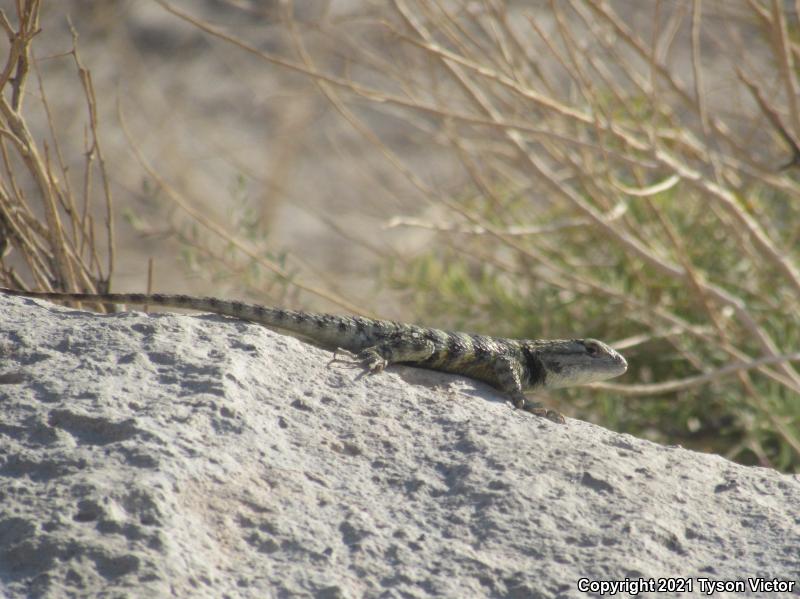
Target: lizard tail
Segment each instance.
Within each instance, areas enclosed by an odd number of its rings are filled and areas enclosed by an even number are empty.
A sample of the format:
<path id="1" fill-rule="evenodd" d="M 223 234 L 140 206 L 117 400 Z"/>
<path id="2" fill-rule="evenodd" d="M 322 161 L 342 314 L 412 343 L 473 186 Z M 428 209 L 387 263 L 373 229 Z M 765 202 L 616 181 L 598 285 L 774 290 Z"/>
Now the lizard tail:
<path id="1" fill-rule="evenodd" d="M 116 293 L 98 294 L 59 292 L 25 291 L 0 288 L 0 293 L 46 300 L 83 302 L 87 303 L 148 305 L 183 309 L 229 316 L 256 323 L 279 332 L 285 332 L 324 347 L 334 349 L 338 348 L 357 353 L 368 346 L 376 328 L 385 328 L 385 323 L 362 317 L 296 311 L 210 297 L 197 297 L 175 294 Z"/>

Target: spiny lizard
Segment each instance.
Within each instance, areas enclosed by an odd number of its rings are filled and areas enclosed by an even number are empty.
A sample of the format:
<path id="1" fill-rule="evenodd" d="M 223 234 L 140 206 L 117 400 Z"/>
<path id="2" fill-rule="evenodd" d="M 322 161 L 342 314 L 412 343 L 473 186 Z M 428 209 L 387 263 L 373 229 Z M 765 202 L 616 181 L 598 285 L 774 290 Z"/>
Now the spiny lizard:
<path id="1" fill-rule="evenodd" d="M 268 307 L 218 299 L 177 295 L 127 293 L 93 294 L 20 291 L 0 288 L 4 294 L 52 300 L 120 304 L 152 305 L 195 310 L 230 316 L 256 323 L 333 351 L 342 350 L 355 354 L 355 359 L 370 373 L 380 372 L 388 365 L 397 363 L 472 377 L 485 382 L 509 395 L 515 407 L 563 423 L 563 416 L 526 399 L 523 392 L 572 386 L 613 378 L 622 374 L 628 369 L 625 359 L 608 345 L 593 339 L 545 340 L 539 339 L 510 339 L 433 329 L 410 324 L 352 316 L 325 314 Z"/>

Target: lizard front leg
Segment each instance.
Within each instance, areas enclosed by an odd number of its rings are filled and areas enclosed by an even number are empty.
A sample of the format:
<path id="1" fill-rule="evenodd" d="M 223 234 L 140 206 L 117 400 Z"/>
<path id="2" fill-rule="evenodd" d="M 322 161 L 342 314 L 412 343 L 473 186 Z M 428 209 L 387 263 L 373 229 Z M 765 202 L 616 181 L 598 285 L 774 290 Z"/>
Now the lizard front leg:
<path id="1" fill-rule="evenodd" d="M 559 424 L 565 423 L 565 417 L 558 412 L 544 407 L 537 402 L 530 401 L 523 393 L 518 364 L 511 356 L 498 356 L 494 360 L 492 365 L 499 388 L 510 395 L 514 407 L 548 419 Z"/>

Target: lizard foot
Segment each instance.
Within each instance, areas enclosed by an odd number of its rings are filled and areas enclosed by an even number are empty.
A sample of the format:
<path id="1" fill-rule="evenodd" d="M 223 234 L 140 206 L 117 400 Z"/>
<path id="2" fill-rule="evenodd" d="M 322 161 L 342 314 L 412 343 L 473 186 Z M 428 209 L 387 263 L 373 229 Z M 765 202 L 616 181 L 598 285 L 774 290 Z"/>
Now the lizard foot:
<path id="1" fill-rule="evenodd" d="M 333 356 L 330 361 L 327 362 L 326 367 L 330 367 L 332 364 L 337 363 L 352 366 L 359 366 L 360 362 L 354 354 L 346 350 L 338 348 L 333 351 Z"/>
<path id="2" fill-rule="evenodd" d="M 560 412 L 546 408 L 535 402 L 532 402 L 523 397 L 524 398 L 516 398 L 513 403 L 515 408 L 523 410 L 533 414 L 537 416 L 546 418 L 551 421 L 558 424 L 565 424 L 565 417 Z"/>
<path id="3" fill-rule="evenodd" d="M 363 369 L 365 373 L 374 374 L 384 370 L 388 363 L 385 359 L 375 352 L 368 350 L 363 351 L 356 355 L 346 350 L 338 348 L 333 352 L 333 357 L 327 364 L 328 368 L 331 364 L 340 363 L 353 367 L 359 367 Z M 345 357 L 340 357 L 341 353 Z"/>
<path id="4" fill-rule="evenodd" d="M 388 361 L 376 352 L 369 349 L 363 351 L 356 356 L 356 360 L 362 365 L 365 370 L 371 374 L 374 374 L 383 371 L 388 364 Z"/>
<path id="5" fill-rule="evenodd" d="M 541 417 L 544 417 L 557 424 L 565 424 L 565 417 L 559 412 L 554 410 L 541 407 L 523 407 L 524 410 Z"/>

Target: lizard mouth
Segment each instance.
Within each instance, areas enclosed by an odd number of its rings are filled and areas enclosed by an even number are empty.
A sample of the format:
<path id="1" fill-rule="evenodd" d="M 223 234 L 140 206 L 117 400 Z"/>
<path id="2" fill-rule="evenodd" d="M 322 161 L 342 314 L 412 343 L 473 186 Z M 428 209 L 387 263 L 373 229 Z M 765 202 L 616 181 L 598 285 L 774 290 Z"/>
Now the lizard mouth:
<path id="1" fill-rule="evenodd" d="M 615 374 L 620 375 L 626 372 L 628 367 L 628 363 L 622 355 L 616 352 L 615 359 Z"/>
<path id="2" fill-rule="evenodd" d="M 623 356 L 615 352 L 610 358 L 604 368 L 602 373 L 596 379 L 597 381 L 611 379 L 620 376 L 626 372 L 628 367 L 628 363 Z"/>

